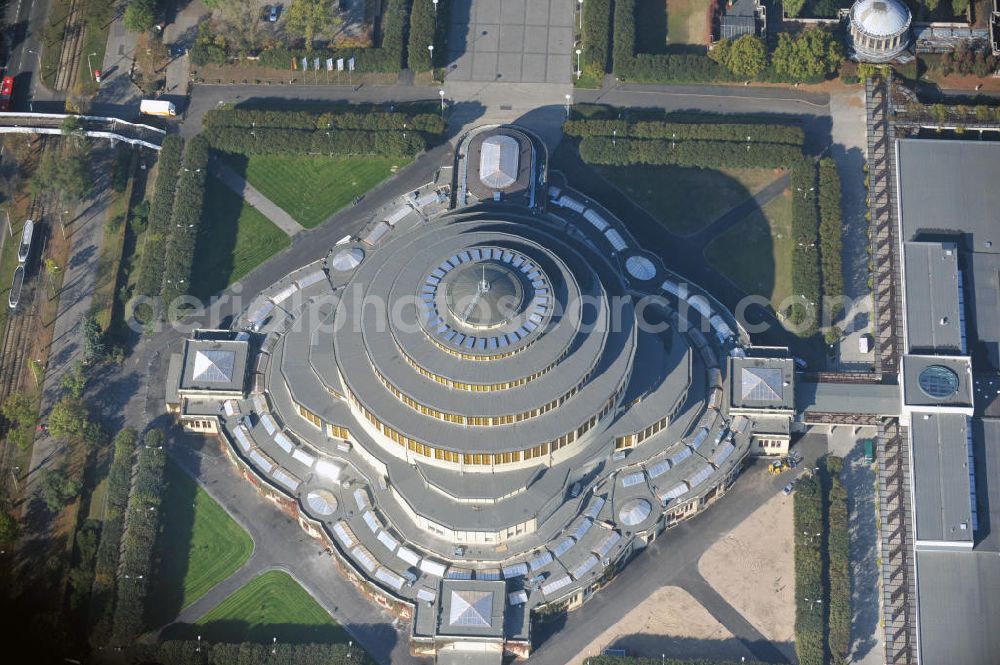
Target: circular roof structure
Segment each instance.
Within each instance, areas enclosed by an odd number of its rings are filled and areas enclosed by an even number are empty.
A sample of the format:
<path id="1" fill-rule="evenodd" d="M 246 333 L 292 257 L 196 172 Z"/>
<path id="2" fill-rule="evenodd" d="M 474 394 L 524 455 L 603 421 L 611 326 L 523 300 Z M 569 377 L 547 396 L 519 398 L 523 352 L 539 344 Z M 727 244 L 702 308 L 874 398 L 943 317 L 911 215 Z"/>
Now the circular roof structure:
<path id="1" fill-rule="evenodd" d="M 331 265 L 335 271 L 346 272 L 355 269 L 361 263 L 364 258 L 364 251 L 359 247 L 349 247 L 341 250 L 335 253 L 331 261 Z"/>
<path id="2" fill-rule="evenodd" d="M 526 295 L 530 296 L 530 284 L 526 289 L 520 276 L 507 264 L 492 259 L 462 265 L 445 284 L 445 297 L 449 313 L 458 322 L 471 328 L 490 329 L 508 323 L 524 310 Z"/>
<path id="3" fill-rule="evenodd" d="M 656 268 L 650 259 L 640 255 L 627 257 L 625 264 L 626 270 L 633 278 L 643 281 L 648 281 L 652 279 L 656 276 Z"/>
<path id="4" fill-rule="evenodd" d="M 625 502 L 619 512 L 619 521 L 623 524 L 629 526 L 634 526 L 640 524 L 648 518 L 651 513 L 652 508 L 650 503 L 646 500 L 641 498 L 635 498 Z"/>
<path id="5" fill-rule="evenodd" d="M 338 502 L 336 498 L 330 491 L 321 489 L 309 492 L 306 497 L 306 501 L 310 509 L 318 516 L 326 516 L 331 515 L 337 510 Z"/>
<path id="6" fill-rule="evenodd" d="M 930 365 L 921 371 L 918 377 L 918 383 L 922 391 L 932 398 L 943 399 L 953 395 L 959 390 L 959 379 L 956 373 L 950 368 L 940 365 Z"/>
<path id="7" fill-rule="evenodd" d="M 905 32 L 910 24 L 911 16 L 907 7 L 897 0 L 860 0 L 851 7 L 851 22 L 867 35 L 874 37 L 891 37 Z"/>

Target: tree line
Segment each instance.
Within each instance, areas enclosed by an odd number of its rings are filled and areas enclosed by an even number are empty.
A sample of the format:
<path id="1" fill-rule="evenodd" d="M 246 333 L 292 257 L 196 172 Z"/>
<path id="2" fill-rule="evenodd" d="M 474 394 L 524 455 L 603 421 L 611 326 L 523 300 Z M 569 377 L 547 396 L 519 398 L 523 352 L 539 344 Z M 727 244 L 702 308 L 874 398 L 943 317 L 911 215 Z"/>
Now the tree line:
<path id="1" fill-rule="evenodd" d="M 832 319 L 844 309 L 839 297 L 845 294 L 842 268 L 842 232 L 841 187 L 835 161 L 831 158 L 827 157 L 820 160 L 818 176 L 820 262 L 824 303 L 824 310 Z"/>
<path id="2" fill-rule="evenodd" d="M 282 111 L 259 109 L 226 108 L 209 110 L 205 115 L 203 122 L 205 128 L 226 127 L 295 129 L 306 130 L 361 130 L 366 131 L 411 130 L 432 134 L 443 134 L 447 126 L 438 113 L 413 113 L 364 110 L 337 112 Z"/>
<path id="3" fill-rule="evenodd" d="M 792 190 L 792 235 L 794 243 L 792 259 L 792 285 L 793 293 L 803 297 L 805 302 L 797 303 L 791 307 L 789 316 L 796 325 L 808 321 L 812 323 L 798 334 L 804 336 L 810 335 L 815 331 L 816 317 L 809 314 L 808 309 L 818 307 L 820 303 L 820 282 L 818 240 L 818 216 L 816 190 L 816 164 L 811 158 L 801 157 L 792 168 L 790 178 Z"/>
<path id="4" fill-rule="evenodd" d="M 591 164 L 622 166 L 641 164 L 652 165 L 672 165 L 705 168 L 782 168 L 802 157 L 798 146 L 779 144 L 751 144 L 720 141 L 677 141 L 667 140 L 617 139 L 600 136 L 589 136 L 580 140 L 579 151 L 582 160 Z"/>
<path id="5" fill-rule="evenodd" d="M 413 0 L 410 16 L 407 57 L 407 66 L 413 71 L 427 71 L 445 66 L 447 59 L 447 37 L 450 9 L 450 0 L 438 0 L 436 4 L 431 0 Z M 434 45 L 433 56 L 427 46 Z"/>
<path id="6" fill-rule="evenodd" d="M 823 511 L 821 485 L 817 475 L 808 475 L 797 480 L 793 501 L 795 590 L 796 613 L 794 633 L 796 654 L 800 665 L 825 665 L 824 610 L 823 553 Z"/>
<path id="7" fill-rule="evenodd" d="M 586 137 L 591 136 L 654 139 L 720 141 L 785 144 L 799 146 L 804 145 L 804 132 L 799 125 L 744 123 L 697 123 L 639 120 L 632 121 L 617 119 L 570 119 L 563 124 L 563 134 L 575 137 Z"/>
<path id="8" fill-rule="evenodd" d="M 183 162 L 177 181 L 172 214 L 170 220 L 170 236 L 164 261 L 162 295 L 168 303 L 181 296 L 190 293 L 193 261 L 202 218 L 202 211 L 208 167 L 209 154 L 207 141 L 202 136 L 196 136 L 189 141 L 184 151 Z"/>
<path id="9" fill-rule="evenodd" d="M 171 135 L 165 138 L 158 156 L 157 175 L 147 221 L 147 227 L 137 280 L 136 290 L 139 295 L 150 297 L 159 296 L 162 290 L 164 262 L 171 229 L 170 224 L 173 208 L 178 175 L 180 171 L 184 142 L 179 136 Z"/>
<path id="10" fill-rule="evenodd" d="M 166 455 L 164 448 L 165 438 L 163 432 L 157 429 L 150 429 L 144 434 L 142 446 L 139 450 L 137 466 L 128 501 L 128 506 L 121 546 L 121 559 L 118 569 L 117 596 L 114 608 L 111 643 L 119 645 L 131 644 L 144 628 L 145 605 L 154 559 L 154 546 L 160 526 L 160 501 L 164 482 Z"/>
<path id="11" fill-rule="evenodd" d="M 850 651 L 852 614 L 849 550 L 849 518 L 847 500 L 847 491 L 840 479 L 843 463 L 841 457 L 827 456 L 826 463 L 829 480 L 827 491 L 829 612 L 828 645 L 832 665 L 842 665 L 848 662 L 848 655 Z"/>
<path id="12" fill-rule="evenodd" d="M 373 665 L 374 661 L 363 649 L 343 644 L 294 644 L 218 643 L 172 640 L 151 644 L 135 644 L 127 652 L 127 662 L 134 665 Z"/>
<path id="13" fill-rule="evenodd" d="M 283 154 L 412 156 L 426 149 L 429 143 L 422 132 L 405 130 L 373 132 L 349 130 L 315 131 L 266 128 L 258 128 L 249 133 L 245 128 L 231 127 L 216 127 L 206 130 L 204 135 L 213 148 L 225 152 L 248 155 Z"/>
<path id="14" fill-rule="evenodd" d="M 583 17 L 581 70 L 589 76 L 601 79 L 608 70 L 608 60 L 610 51 L 612 16 L 612 0 L 590 0 L 582 4 Z"/>

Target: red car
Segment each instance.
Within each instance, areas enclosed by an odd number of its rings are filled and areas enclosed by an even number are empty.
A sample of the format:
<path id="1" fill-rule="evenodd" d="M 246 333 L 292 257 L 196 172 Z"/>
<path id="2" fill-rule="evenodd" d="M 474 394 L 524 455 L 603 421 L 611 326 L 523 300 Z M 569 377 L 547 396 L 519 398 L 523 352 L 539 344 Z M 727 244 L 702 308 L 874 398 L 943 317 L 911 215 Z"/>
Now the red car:
<path id="1" fill-rule="evenodd" d="M 0 112 L 5 112 L 10 110 L 13 94 L 14 80 L 12 76 L 4 76 L 0 85 Z"/>

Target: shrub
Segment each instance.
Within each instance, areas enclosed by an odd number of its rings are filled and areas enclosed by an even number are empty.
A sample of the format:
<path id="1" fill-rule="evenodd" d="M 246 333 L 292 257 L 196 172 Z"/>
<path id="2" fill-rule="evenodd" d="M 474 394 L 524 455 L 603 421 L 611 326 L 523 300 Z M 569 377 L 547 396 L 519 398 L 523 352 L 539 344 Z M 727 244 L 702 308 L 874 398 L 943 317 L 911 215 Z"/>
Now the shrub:
<path id="1" fill-rule="evenodd" d="M 401 112 L 384 112 L 380 111 L 332 113 L 315 113 L 304 111 L 278 111 L 259 109 L 218 109 L 207 112 L 203 121 L 206 128 L 229 127 L 317 130 L 346 129 L 372 131 L 399 130 L 411 129 L 430 134 L 442 134 L 445 130 L 445 124 L 438 114 L 409 114 Z"/>
<path id="2" fill-rule="evenodd" d="M 158 159 L 158 171 L 152 200 L 149 211 L 147 231 L 140 264 L 137 282 L 137 293 L 149 297 L 160 295 L 163 277 L 163 262 L 168 239 L 175 192 L 184 143 L 180 137 L 172 135 L 165 138 Z"/>
<path id="3" fill-rule="evenodd" d="M 792 210 L 792 233 L 795 246 L 793 250 L 792 279 L 793 293 L 804 296 L 807 304 L 814 307 L 820 303 L 820 294 L 817 209 L 816 200 L 816 164 L 809 158 L 802 158 L 792 167 L 791 180 L 793 201 Z M 815 320 L 813 324 L 801 332 L 804 336 L 813 333 Z"/>
<path id="4" fill-rule="evenodd" d="M 583 51 L 581 60 L 583 72 L 601 78 L 608 71 L 609 63 L 609 50 L 611 38 L 611 0 L 590 0 L 583 3 L 583 28 L 582 35 Z"/>
<path id="5" fill-rule="evenodd" d="M 449 5 L 448 0 L 438 0 L 436 8 L 432 0 L 413 0 L 410 16 L 408 46 L 408 68 L 417 71 L 426 71 L 444 66 L 447 61 L 447 33 Z M 434 44 L 433 61 L 427 46 Z"/>
<path id="6" fill-rule="evenodd" d="M 348 130 L 320 131 L 269 129 L 257 129 L 251 134 L 244 129 L 233 127 L 220 127 L 207 130 L 205 136 L 212 146 L 221 151 L 248 155 L 261 154 L 306 154 L 347 155 L 358 154 L 392 156 L 414 155 L 426 148 L 426 141 L 421 133 L 416 131 L 402 132 L 369 132 Z"/>
<path id="7" fill-rule="evenodd" d="M 820 160 L 818 183 L 820 220 L 819 225 L 822 290 L 824 298 L 838 298 L 844 294 L 842 267 L 842 225 L 840 180 L 834 160 L 828 157 Z M 829 314 L 833 319 L 844 308 L 838 300 L 830 308 Z"/>
<path id="8" fill-rule="evenodd" d="M 747 151 L 747 144 L 716 141 L 686 141 L 621 139 L 615 140 L 605 137 L 586 137 L 581 140 L 579 148 L 581 158 L 588 163 L 620 166 L 638 164 L 661 165 L 671 165 L 707 168 L 729 167 L 734 168 L 776 168 L 786 166 L 800 158 L 801 152 L 797 146 L 774 144 L 755 144 Z"/>
<path id="9" fill-rule="evenodd" d="M 298 665 L 373 665 L 374 661 L 361 649 L 343 644 L 291 644 L 279 642 L 275 645 L 250 643 L 233 644 L 186 641 L 163 641 L 165 642 L 136 644 L 128 652 L 128 662 L 169 665 L 269 665 L 273 663 L 294 663 Z"/>
<path id="10" fill-rule="evenodd" d="M 822 602 L 823 597 L 822 508 L 822 498 L 819 480 L 815 475 L 799 479 L 793 501 L 793 518 L 795 534 L 795 551 L 794 555 L 796 611 L 795 628 L 795 644 L 798 661 L 801 665 L 824 665 L 823 611 Z"/>
<path id="11" fill-rule="evenodd" d="M 208 143 L 202 136 L 196 136 L 188 142 L 185 150 L 182 170 L 178 178 L 173 210 L 170 222 L 170 237 L 164 262 L 164 278 L 163 295 L 166 303 L 188 293 L 190 289 L 191 270 L 200 224 L 208 162 Z"/>
<path id="12" fill-rule="evenodd" d="M 804 143 L 804 132 L 798 125 L 789 125 L 740 123 L 688 123 L 661 121 L 634 121 L 599 119 L 569 120 L 563 124 L 563 131 L 566 135 L 576 137 L 599 136 L 607 137 L 611 136 L 652 139 L 727 141 L 746 143 L 748 136 L 753 143 L 776 143 L 800 146 Z"/>
<path id="13" fill-rule="evenodd" d="M 849 526 L 846 490 L 838 477 L 842 463 L 841 458 L 829 456 L 827 460 L 827 467 L 830 478 L 830 484 L 828 492 L 828 568 L 829 590 L 829 620 L 828 643 L 832 664 L 837 665 L 845 664 L 850 650 L 852 615 L 849 552 Z"/>

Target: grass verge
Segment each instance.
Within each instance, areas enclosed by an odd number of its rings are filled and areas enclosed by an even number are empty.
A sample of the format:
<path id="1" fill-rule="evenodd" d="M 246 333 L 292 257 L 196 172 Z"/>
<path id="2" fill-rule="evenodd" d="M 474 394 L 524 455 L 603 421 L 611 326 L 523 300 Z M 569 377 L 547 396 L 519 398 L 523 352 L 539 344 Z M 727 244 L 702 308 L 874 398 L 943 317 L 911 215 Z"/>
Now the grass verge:
<path id="1" fill-rule="evenodd" d="M 688 236 L 703 229 L 728 210 L 747 199 L 780 175 L 772 169 L 731 169 L 717 170 L 668 166 L 616 167 L 599 168 L 603 176 L 614 184 L 659 221 L 668 232 L 680 236 Z"/>
<path id="2" fill-rule="evenodd" d="M 152 624 L 158 626 L 173 618 L 179 611 L 199 598 L 215 585 L 228 577 L 245 563 L 252 553 L 253 543 L 249 535 L 176 463 L 168 459 L 165 472 L 166 482 L 162 503 L 164 514 L 161 518 L 163 532 L 158 541 L 162 545 L 158 555 L 158 567 L 153 583 L 153 597 L 157 599 L 156 605 L 148 609 Z"/>
<path id="3" fill-rule="evenodd" d="M 709 29 L 708 0 L 667 0 L 667 40 L 670 45 L 695 45 L 704 46 L 708 37 Z"/>
<path id="4" fill-rule="evenodd" d="M 229 156 L 228 160 L 238 173 L 244 174 L 248 182 L 305 227 L 312 228 L 322 223 L 330 216 L 351 203 L 354 198 L 363 194 L 393 174 L 408 162 L 408 158 L 398 157 L 394 158 L 361 156 L 341 157 L 294 156 L 255 156 L 251 157 Z"/>
<path id="5" fill-rule="evenodd" d="M 204 639 L 213 642 L 271 642 L 274 637 L 281 643 L 335 643 L 348 641 L 349 636 L 315 600 L 289 574 L 282 571 L 268 571 L 257 577 L 229 596 L 197 622 Z"/>
<path id="6" fill-rule="evenodd" d="M 49 13 L 49 17 L 42 32 L 40 61 L 42 82 L 50 89 L 54 88 L 64 36 L 64 32 L 72 0 L 52 0 Z"/>
<path id="7" fill-rule="evenodd" d="M 790 189 L 714 239 L 705 249 L 705 257 L 718 270 L 748 294 L 761 295 L 769 299 L 776 311 L 780 303 L 791 294 L 792 265 L 791 202 Z"/>
<path id="8" fill-rule="evenodd" d="M 258 265 L 290 244 L 288 236 L 261 213 L 246 203 L 219 180 L 210 175 L 207 182 L 202 215 L 202 222 L 196 250 L 192 278 L 192 293 L 203 298 L 222 290 L 249 272 Z"/>

